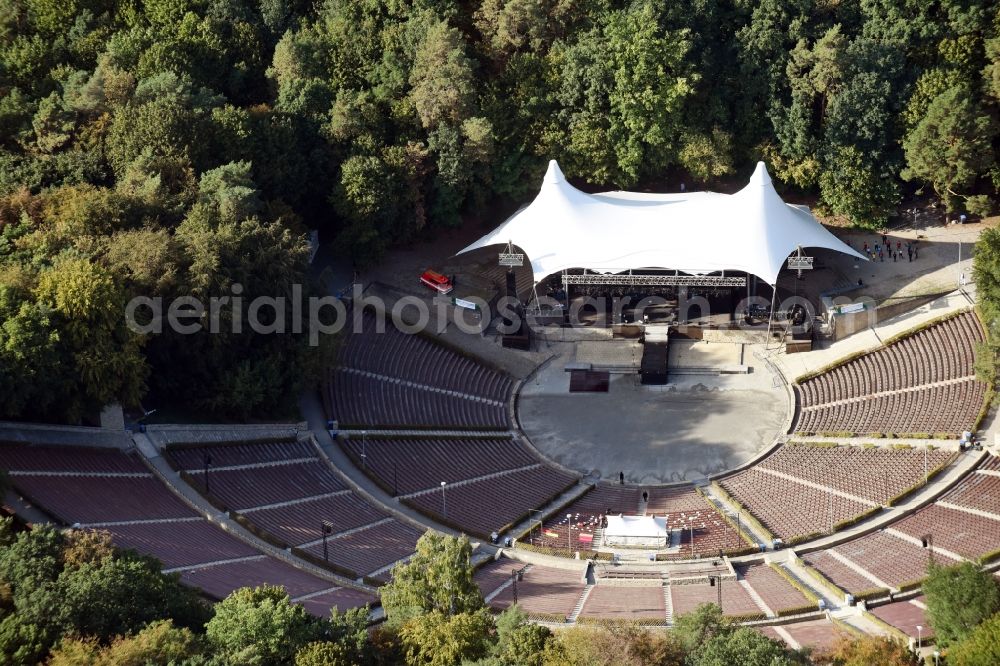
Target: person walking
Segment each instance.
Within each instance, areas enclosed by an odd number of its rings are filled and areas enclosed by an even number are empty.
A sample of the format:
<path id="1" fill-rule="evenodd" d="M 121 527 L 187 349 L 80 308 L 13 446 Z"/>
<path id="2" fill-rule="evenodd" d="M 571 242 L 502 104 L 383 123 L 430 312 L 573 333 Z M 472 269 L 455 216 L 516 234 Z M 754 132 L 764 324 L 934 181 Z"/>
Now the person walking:
<path id="1" fill-rule="evenodd" d="M 910 262 L 912 262 L 913 258 L 913 252 L 912 248 L 908 242 L 906 249 L 909 263 Z"/>
<path id="2" fill-rule="evenodd" d="M 623 471 L 620 471 L 619 476 L 620 485 L 624 485 L 624 475 Z"/>

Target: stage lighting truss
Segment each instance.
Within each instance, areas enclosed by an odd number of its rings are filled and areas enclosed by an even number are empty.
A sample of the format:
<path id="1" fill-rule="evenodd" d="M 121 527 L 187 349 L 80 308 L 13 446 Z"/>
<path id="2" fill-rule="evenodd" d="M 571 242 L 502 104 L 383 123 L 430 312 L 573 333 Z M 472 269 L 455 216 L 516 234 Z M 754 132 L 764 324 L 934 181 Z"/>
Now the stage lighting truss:
<path id="1" fill-rule="evenodd" d="M 746 287 L 746 277 L 711 276 L 671 275 L 608 274 L 563 274 L 561 278 L 564 286 L 573 285 L 630 286 L 687 286 L 710 287 Z"/>

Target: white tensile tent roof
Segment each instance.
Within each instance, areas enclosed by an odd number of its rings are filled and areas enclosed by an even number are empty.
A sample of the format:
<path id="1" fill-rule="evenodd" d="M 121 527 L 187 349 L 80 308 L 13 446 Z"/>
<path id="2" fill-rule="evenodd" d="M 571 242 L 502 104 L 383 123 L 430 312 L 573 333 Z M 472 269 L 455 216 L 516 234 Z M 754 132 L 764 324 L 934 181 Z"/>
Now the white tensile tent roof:
<path id="1" fill-rule="evenodd" d="M 864 258 L 825 229 L 805 207 L 786 204 L 776 192 L 763 162 L 759 162 L 747 186 L 732 195 L 704 192 L 668 194 L 617 192 L 586 194 L 568 183 L 555 160 L 551 161 L 537 197 L 493 231 L 459 252 L 466 252 L 491 245 L 512 243 L 528 254 L 535 282 L 565 269 L 582 268 L 604 273 L 618 273 L 634 269 L 673 269 L 696 275 L 725 271 L 742 271 L 774 284 L 786 258 L 800 248 L 824 248 Z"/>
<path id="2" fill-rule="evenodd" d="M 661 547 L 665 546 L 669 534 L 665 517 L 641 516 L 607 515 L 608 526 L 604 530 L 604 544 L 609 545 L 626 545 L 656 547 Z"/>

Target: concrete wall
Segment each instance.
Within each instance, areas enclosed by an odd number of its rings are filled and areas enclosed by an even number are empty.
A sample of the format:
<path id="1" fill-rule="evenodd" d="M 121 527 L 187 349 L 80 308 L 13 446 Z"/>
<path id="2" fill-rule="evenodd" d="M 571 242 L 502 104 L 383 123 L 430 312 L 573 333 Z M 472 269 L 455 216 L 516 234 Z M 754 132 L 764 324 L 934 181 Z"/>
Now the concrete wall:
<path id="1" fill-rule="evenodd" d="M 131 446 L 131 435 L 123 430 L 110 430 L 93 427 L 69 426 L 7 422 L 1 422 L 0 427 L 0 442 L 13 442 L 29 444 L 102 447 L 124 449 Z"/>
<path id="2" fill-rule="evenodd" d="M 844 314 L 836 314 L 831 317 L 833 325 L 833 337 L 836 342 L 853 334 L 910 311 L 939 298 L 945 294 L 932 294 L 883 304 L 873 310 L 869 309 L 859 312 Z"/>

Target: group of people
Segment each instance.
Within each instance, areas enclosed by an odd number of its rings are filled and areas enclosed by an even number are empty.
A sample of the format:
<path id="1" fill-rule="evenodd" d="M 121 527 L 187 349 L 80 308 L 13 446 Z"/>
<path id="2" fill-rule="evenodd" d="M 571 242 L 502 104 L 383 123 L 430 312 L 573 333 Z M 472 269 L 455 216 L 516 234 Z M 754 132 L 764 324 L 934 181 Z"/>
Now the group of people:
<path id="1" fill-rule="evenodd" d="M 908 261 L 911 262 L 918 258 L 917 242 L 906 241 L 905 248 L 902 241 L 896 239 L 895 246 L 886 234 L 882 234 L 880 243 L 877 239 L 874 244 L 870 246 L 868 242 L 864 242 L 862 250 L 863 254 L 868 257 L 873 261 L 878 261 L 885 262 L 887 254 L 894 262 L 901 261 L 905 253 Z"/>

